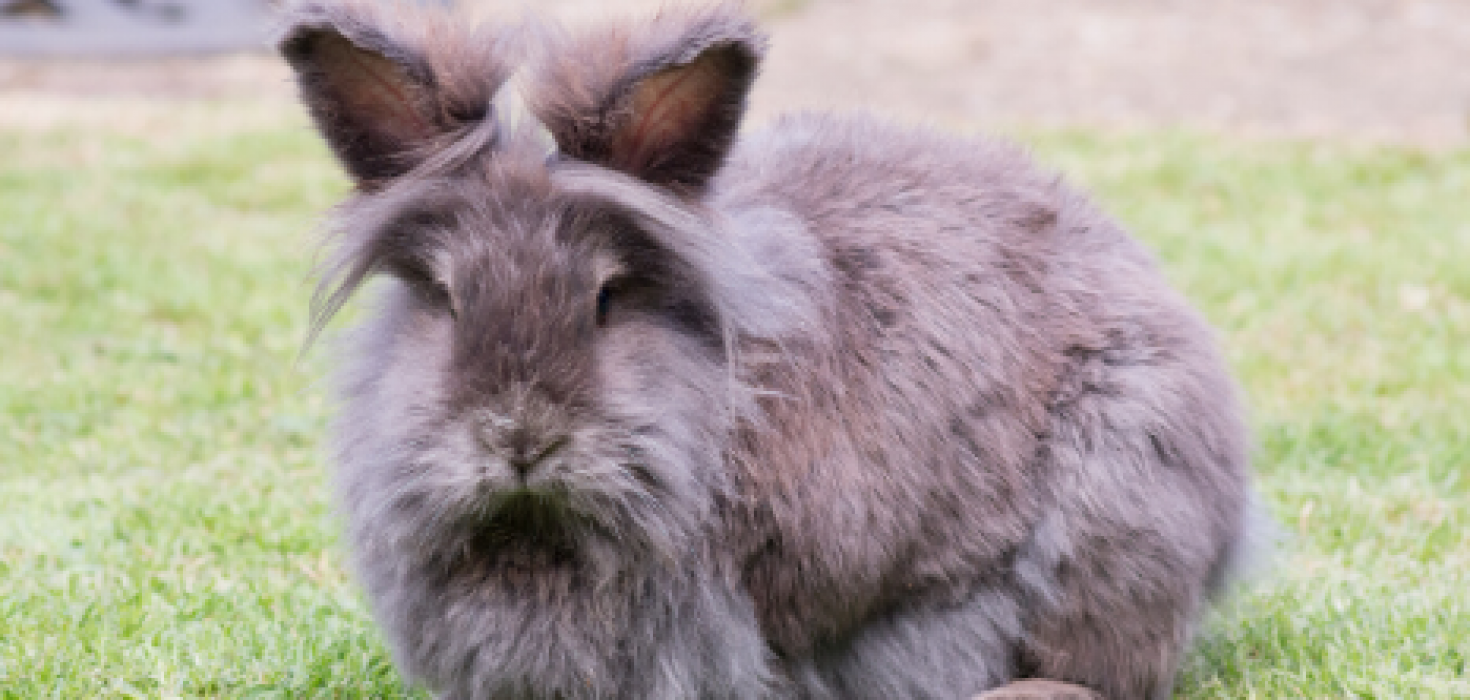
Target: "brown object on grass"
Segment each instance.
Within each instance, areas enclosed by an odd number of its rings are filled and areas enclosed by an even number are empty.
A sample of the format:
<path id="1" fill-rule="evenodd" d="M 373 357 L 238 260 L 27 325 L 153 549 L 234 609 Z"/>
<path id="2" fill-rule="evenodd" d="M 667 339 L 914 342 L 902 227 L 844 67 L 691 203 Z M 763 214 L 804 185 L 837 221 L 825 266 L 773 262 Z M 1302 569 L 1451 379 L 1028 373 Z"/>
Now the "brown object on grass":
<path id="1" fill-rule="evenodd" d="M 1025 679 L 986 692 L 977 696 L 972 700 L 1104 700 L 1102 695 L 1088 688 L 1072 684 L 1057 681 L 1037 679 Z"/>

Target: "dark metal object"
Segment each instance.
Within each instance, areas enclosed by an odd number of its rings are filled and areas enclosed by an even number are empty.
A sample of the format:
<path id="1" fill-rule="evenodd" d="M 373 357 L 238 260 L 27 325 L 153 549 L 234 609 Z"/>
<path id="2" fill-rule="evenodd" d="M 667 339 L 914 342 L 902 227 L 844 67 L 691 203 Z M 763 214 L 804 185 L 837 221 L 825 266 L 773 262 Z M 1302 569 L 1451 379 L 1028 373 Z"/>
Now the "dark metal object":
<path id="1" fill-rule="evenodd" d="M 77 56 L 135 56 L 208 53 L 264 47 L 269 38 L 272 10 L 267 0 L 0 0 L 0 55 L 46 57 Z"/>

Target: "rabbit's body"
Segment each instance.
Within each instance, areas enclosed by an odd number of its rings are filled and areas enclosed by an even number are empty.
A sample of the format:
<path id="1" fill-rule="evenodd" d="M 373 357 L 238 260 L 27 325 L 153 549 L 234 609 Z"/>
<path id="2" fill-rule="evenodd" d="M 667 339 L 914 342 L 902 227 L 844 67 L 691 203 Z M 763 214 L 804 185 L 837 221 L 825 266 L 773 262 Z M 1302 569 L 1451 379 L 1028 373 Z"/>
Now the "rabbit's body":
<path id="1" fill-rule="evenodd" d="M 1247 491 L 1247 446 L 1230 382 L 1201 321 L 1165 283 L 1147 253 L 1094 208 L 1010 147 L 902 130 L 859 118 L 810 117 L 781 123 L 737 146 L 711 197 L 716 208 L 753 225 L 739 233 L 755 250 L 795 249 L 796 261 L 774 252 L 756 256 L 775 267 L 805 273 L 806 304 L 829 311 L 815 327 L 793 327 L 775 344 L 764 338 L 735 356 L 760 358 L 741 368 L 763 392 L 760 435 L 736 442 L 731 465 L 742 465 L 740 522 L 730 527 L 765 636 L 813 697 L 944 697 L 948 689 L 990 687 L 1021 672 L 1088 682 L 1119 698 L 1166 690 L 1212 577 L 1222 571 L 1241 532 Z M 822 266 L 802 271 L 814 249 Z"/>
<path id="2" fill-rule="evenodd" d="M 1205 326 L 1165 284 L 1148 254 L 1094 208 L 1010 147 L 894 127 L 871 119 L 807 116 L 783 120 L 736 142 L 732 137 L 760 48 L 752 28 L 728 8 L 661 17 L 640 36 L 621 30 L 556 47 L 533 77 L 532 112 L 557 141 L 553 158 L 538 148 L 534 132 L 463 110 L 498 89 L 505 72 L 491 64 L 478 88 L 443 58 L 414 62 L 415 43 L 362 8 L 307 6 L 284 44 L 320 126 L 363 190 L 343 207 L 333 303 L 375 271 L 394 278 L 351 347 L 336 428 L 341 503 L 358 569 L 403 668 L 450 698 L 963 698 L 1025 676 L 1073 681 L 1115 698 L 1165 697 L 1201 610 L 1242 540 L 1248 491 L 1247 443 L 1232 385 Z"/>

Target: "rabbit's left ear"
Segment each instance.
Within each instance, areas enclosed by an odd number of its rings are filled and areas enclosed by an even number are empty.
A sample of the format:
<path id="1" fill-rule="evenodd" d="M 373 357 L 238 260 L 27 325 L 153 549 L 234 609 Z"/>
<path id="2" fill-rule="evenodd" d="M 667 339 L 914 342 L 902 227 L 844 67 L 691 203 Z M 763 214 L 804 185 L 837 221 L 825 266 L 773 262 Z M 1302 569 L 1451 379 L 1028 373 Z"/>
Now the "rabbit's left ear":
<path id="1" fill-rule="evenodd" d="M 730 4 L 705 9 L 663 13 L 643 26 L 619 28 L 569 41 L 548 53 L 533 81 L 532 107 L 567 156 L 603 165 L 687 193 L 699 193 L 723 162 L 738 129 L 765 42 L 750 20 Z"/>

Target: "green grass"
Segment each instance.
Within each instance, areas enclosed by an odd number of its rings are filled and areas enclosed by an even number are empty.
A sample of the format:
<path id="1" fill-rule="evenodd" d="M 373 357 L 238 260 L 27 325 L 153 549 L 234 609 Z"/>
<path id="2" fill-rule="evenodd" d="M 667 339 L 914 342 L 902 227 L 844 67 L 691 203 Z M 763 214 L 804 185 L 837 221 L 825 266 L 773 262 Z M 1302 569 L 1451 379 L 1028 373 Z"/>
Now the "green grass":
<path id="1" fill-rule="evenodd" d="M 319 358 L 296 359 L 304 331 L 313 224 L 346 186 L 293 112 L 229 126 L 233 106 L 171 106 L 116 127 L 0 125 L 0 486 L 0 698 L 215 696 L 398 696 L 404 691 L 335 548 L 319 445 L 325 410 Z M 1171 275 L 1218 325 L 1254 408 L 1262 491 L 1290 538 L 1272 570 L 1213 617 L 1181 685 L 1182 698 L 1467 697 L 1470 682 L 1470 307 L 1470 152 L 1425 153 L 1396 148 L 1250 141 L 1200 136 L 1051 133 L 1025 136 L 1043 158 L 1092 190 L 1159 253 Z"/>

